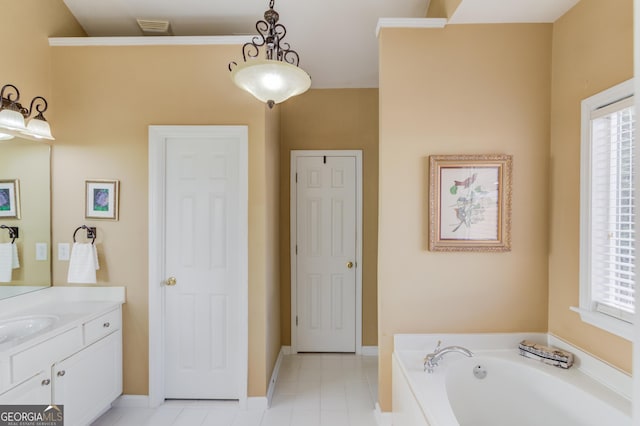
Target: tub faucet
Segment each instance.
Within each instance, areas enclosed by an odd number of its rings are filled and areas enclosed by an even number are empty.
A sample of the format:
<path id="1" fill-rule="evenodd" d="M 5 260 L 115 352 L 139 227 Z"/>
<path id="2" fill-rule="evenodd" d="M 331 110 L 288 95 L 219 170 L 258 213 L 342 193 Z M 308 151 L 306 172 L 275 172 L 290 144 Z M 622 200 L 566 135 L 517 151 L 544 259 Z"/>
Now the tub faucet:
<path id="1" fill-rule="evenodd" d="M 424 370 L 429 373 L 433 373 L 434 369 L 438 364 L 445 354 L 453 352 L 462 354 L 468 357 L 472 357 L 473 353 L 469 350 L 463 347 L 459 346 L 448 346 L 441 349 L 441 341 L 438 341 L 437 345 L 435 349 L 432 353 L 427 354 L 424 359 Z"/>

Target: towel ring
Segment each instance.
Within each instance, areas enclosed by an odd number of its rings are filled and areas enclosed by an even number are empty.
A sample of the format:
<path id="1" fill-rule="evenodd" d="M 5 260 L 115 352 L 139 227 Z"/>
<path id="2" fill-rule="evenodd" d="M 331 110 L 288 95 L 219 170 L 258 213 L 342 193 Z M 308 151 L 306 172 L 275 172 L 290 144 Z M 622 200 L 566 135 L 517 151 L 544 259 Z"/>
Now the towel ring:
<path id="1" fill-rule="evenodd" d="M 89 227 L 85 225 L 83 225 L 77 228 L 76 228 L 73 234 L 73 241 L 75 244 L 76 240 L 76 236 L 77 232 L 81 229 L 86 229 L 87 233 L 87 239 L 92 239 L 91 245 L 95 243 L 96 236 L 97 234 L 96 227 Z"/>
<path id="2" fill-rule="evenodd" d="M 19 236 L 19 228 L 17 227 L 13 227 L 4 225 L 0 225 L 0 229 L 7 229 L 9 233 L 9 237 L 13 239 L 11 240 L 12 245 Z"/>

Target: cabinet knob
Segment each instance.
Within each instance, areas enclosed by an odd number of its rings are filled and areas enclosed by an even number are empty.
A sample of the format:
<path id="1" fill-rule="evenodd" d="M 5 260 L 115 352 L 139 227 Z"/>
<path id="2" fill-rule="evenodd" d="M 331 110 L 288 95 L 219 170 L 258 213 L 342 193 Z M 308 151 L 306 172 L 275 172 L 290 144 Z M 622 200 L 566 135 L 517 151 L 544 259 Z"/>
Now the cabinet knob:
<path id="1" fill-rule="evenodd" d="M 177 283 L 177 279 L 174 277 L 169 277 L 165 282 L 167 286 L 175 286 Z"/>
<path id="2" fill-rule="evenodd" d="M 46 379 L 42 381 L 41 384 L 43 386 L 48 386 L 50 383 L 51 382 L 50 379 Z"/>
<path id="3" fill-rule="evenodd" d="M 109 322 L 105 322 L 103 325 L 104 328 L 108 328 L 110 327 L 110 323 Z"/>
<path id="4" fill-rule="evenodd" d="M 57 372 L 57 376 L 60 377 L 64 376 L 66 373 L 66 371 L 64 370 L 59 371 Z"/>

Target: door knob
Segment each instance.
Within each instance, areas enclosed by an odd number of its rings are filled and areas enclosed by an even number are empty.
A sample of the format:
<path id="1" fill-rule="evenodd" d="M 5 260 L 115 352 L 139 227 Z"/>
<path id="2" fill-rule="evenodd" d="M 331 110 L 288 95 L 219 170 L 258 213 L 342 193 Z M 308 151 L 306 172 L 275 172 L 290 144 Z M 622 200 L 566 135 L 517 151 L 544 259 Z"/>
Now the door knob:
<path id="1" fill-rule="evenodd" d="M 169 286 L 175 286 L 177 283 L 177 279 L 174 277 L 169 277 L 166 281 L 166 285 Z"/>
<path id="2" fill-rule="evenodd" d="M 348 269 L 352 269 L 354 265 L 353 262 L 349 261 L 346 266 L 347 266 Z"/>

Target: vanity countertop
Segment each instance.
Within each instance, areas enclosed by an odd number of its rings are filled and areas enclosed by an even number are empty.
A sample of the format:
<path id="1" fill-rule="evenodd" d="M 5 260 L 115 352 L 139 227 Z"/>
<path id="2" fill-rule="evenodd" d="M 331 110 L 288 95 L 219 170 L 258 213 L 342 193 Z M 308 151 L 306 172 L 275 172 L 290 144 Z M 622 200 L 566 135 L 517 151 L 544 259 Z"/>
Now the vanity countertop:
<path id="1" fill-rule="evenodd" d="M 56 319 L 51 325 L 40 331 L 24 338 L 11 340 L 0 343 L 0 358 L 10 352 L 15 352 L 20 350 L 24 347 L 29 347 L 67 330 L 83 324 L 106 313 L 118 308 L 122 303 L 114 301 L 64 301 L 55 304 L 45 303 L 27 306 L 23 310 L 14 312 L 9 315 L 0 315 L 0 325 L 7 321 L 13 320 L 17 318 L 25 318 L 47 316 L 52 316 Z"/>
<path id="2" fill-rule="evenodd" d="M 18 354 L 57 336 L 72 333 L 74 337 L 72 346 L 81 347 L 89 343 L 83 335 L 85 324 L 119 309 L 125 301 L 125 287 L 51 287 L 34 292 L 6 299 L 0 300 L 0 325 L 23 320 L 28 321 L 32 319 L 53 318 L 52 323 L 24 337 L 10 338 L 4 342 L 0 342 L 0 394 L 12 381 L 8 376 L 12 358 Z M 98 325 L 102 328 L 102 319 Z M 121 318 L 119 312 L 116 318 Z M 25 325 L 27 330 L 31 325 Z"/>

